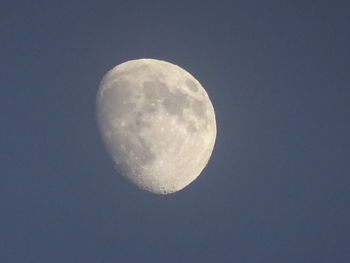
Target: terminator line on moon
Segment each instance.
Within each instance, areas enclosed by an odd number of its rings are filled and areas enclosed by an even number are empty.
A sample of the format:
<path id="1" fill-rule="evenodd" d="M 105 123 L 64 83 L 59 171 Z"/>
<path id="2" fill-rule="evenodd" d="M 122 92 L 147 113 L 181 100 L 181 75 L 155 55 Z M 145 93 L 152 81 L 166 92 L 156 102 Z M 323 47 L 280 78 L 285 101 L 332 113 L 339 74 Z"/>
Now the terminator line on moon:
<path id="1" fill-rule="evenodd" d="M 198 177 L 206 165 L 211 155 L 216 140 L 216 123 L 214 110 L 211 102 L 206 92 L 199 82 L 189 73 L 176 65 L 164 61 L 152 59 L 139 59 L 125 62 L 113 68 L 102 79 L 97 96 L 97 118 L 101 134 L 105 144 L 118 170 L 126 177 L 141 188 L 157 194 L 168 194 L 181 190 Z"/>

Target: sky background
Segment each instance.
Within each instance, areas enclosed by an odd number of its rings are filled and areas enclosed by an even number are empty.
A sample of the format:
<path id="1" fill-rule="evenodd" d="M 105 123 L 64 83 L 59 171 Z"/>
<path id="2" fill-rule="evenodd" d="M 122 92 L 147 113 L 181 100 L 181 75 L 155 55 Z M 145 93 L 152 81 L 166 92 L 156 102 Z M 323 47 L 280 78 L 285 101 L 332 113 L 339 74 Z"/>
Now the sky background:
<path id="1" fill-rule="evenodd" d="M 0 263 L 60 263 L 165 262 L 310 263 L 350 263 L 350 72 L 350 1 L 329 1 L 131 1 L 5 1 L 0 2 L 0 78 L 1 90 L 0 119 Z M 183 67 L 198 79 L 211 97 L 216 113 L 218 133 L 215 149 L 207 167 L 198 179 L 182 191 L 166 196 L 156 195 L 139 189 L 117 174 L 100 138 L 95 119 L 95 100 L 99 82 L 106 71 L 123 62 L 139 58 L 162 59 Z"/>

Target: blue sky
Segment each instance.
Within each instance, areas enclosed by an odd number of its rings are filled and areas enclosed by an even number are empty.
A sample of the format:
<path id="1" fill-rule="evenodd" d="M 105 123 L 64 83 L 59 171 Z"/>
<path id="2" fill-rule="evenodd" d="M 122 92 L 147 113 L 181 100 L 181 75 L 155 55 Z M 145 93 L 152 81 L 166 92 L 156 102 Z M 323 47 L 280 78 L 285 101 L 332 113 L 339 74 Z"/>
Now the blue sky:
<path id="1" fill-rule="evenodd" d="M 116 1 L 3 1 L 0 13 L 1 48 L 0 53 L 1 108 L 0 241 L 0 261 L 8 263 L 21 262 L 92 262 L 238 262 L 242 263 L 349 262 L 350 215 L 349 211 L 350 101 L 350 53 L 349 16 L 350 6 L 349 1 Z M 210 95 L 216 112 L 218 135 L 214 152 L 208 166 L 197 180 L 182 191 L 166 196 L 155 195 L 138 189 L 116 173 L 98 132 L 95 117 L 95 99 L 99 82 L 107 70 L 125 61 L 145 57 L 165 60 L 181 66 L 198 79 Z"/>

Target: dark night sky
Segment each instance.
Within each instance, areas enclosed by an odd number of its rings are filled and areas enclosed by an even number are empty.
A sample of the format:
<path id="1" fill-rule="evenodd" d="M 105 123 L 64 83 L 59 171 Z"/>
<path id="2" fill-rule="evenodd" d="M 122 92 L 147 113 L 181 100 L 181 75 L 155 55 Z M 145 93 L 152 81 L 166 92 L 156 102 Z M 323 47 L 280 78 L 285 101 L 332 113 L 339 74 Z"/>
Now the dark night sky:
<path id="1" fill-rule="evenodd" d="M 0 139 L 0 263 L 61 263 L 168 262 L 311 263 L 350 263 L 350 120 L 350 1 L 117 1 L 5 1 L 0 6 L 0 70 L 1 92 L 0 116 L 1 120 Z M 182 191 L 166 196 L 155 195 L 138 189 L 116 173 L 98 133 L 95 117 L 95 98 L 100 80 L 107 70 L 125 61 L 145 57 L 165 60 L 179 65 L 193 74 L 203 85 L 212 99 L 217 116 L 218 136 L 214 152 L 208 166 L 197 180 Z"/>

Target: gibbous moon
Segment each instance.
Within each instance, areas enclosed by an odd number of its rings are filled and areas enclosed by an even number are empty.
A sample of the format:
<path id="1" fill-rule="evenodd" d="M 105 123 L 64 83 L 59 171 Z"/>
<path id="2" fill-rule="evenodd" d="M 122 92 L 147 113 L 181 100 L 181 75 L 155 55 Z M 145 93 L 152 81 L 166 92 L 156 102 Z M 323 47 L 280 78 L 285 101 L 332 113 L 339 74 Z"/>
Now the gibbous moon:
<path id="1" fill-rule="evenodd" d="M 182 68 L 168 62 L 152 59 L 139 59 L 125 62 L 113 68 L 102 79 L 97 96 L 97 117 L 101 135 L 118 171 L 124 176 L 141 188 L 157 194 L 168 194 L 181 190 L 198 177 L 206 165 L 212 153 L 216 137 L 216 123 L 214 110 L 211 102 L 206 92 L 199 82 L 190 74 Z"/>

